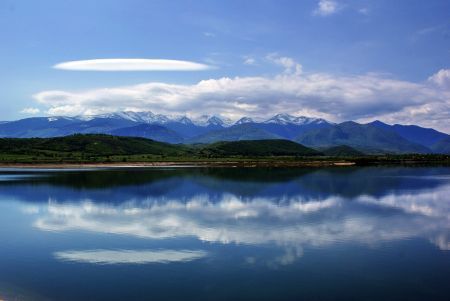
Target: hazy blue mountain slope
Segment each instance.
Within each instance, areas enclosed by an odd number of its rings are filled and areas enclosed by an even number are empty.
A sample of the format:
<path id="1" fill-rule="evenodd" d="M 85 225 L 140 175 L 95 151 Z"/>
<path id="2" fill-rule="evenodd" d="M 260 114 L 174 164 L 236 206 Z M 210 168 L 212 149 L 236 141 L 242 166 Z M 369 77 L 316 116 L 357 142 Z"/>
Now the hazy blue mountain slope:
<path id="1" fill-rule="evenodd" d="M 280 139 L 280 136 L 275 135 L 259 128 L 252 124 L 239 124 L 223 129 L 209 132 L 203 135 L 198 136 L 191 139 L 187 140 L 188 143 L 211 143 L 221 141 L 228 141 L 251 140 L 276 139 Z"/>
<path id="2" fill-rule="evenodd" d="M 388 125 L 379 121 L 375 121 L 370 124 L 386 130 L 390 130 L 393 131 L 402 137 L 410 141 L 430 148 L 436 143 L 441 140 L 445 138 L 449 138 L 450 135 L 437 131 L 431 128 L 425 128 L 414 125 L 402 125 L 398 124 L 392 125 Z"/>
<path id="3" fill-rule="evenodd" d="M 314 124 L 306 124 L 302 125 L 294 124 L 288 124 L 266 123 L 251 123 L 256 127 L 269 133 L 291 140 L 308 131 L 328 127 L 333 125 L 328 123 Z"/>
<path id="4" fill-rule="evenodd" d="M 442 139 L 436 143 L 432 146 L 432 150 L 437 153 L 444 154 L 449 154 L 450 156 L 450 137 L 449 137 Z"/>
<path id="5" fill-rule="evenodd" d="M 209 124 L 205 126 L 199 126 L 192 123 L 170 122 L 164 124 L 164 128 L 165 127 L 175 132 L 179 135 L 185 139 L 189 139 L 194 137 L 208 133 L 212 131 L 219 130 L 223 129 L 224 127 L 220 125 L 211 125 Z"/>
<path id="6" fill-rule="evenodd" d="M 73 118 L 59 117 L 35 117 L 31 118 L 28 118 L 15 121 L 5 122 L 0 124 L 0 137 L 15 137 L 19 138 L 40 137 L 45 137 L 60 136 L 64 134 L 59 130 L 63 127 L 79 122 L 79 120 Z"/>
<path id="7" fill-rule="evenodd" d="M 64 135 L 79 133 L 108 133 L 116 129 L 133 126 L 140 124 L 133 121 L 124 119 L 112 118 L 93 118 L 93 119 L 72 124 L 60 128 L 60 132 Z"/>
<path id="8" fill-rule="evenodd" d="M 141 137 L 163 142 L 174 143 L 179 143 L 183 142 L 183 138 L 177 133 L 165 127 L 160 125 L 150 124 L 141 124 L 134 126 L 121 128 L 111 131 L 110 134 L 118 136 L 122 136 Z"/>
<path id="9" fill-rule="evenodd" d="M 303 134 L 296 138 L 296 141 L 309 147 L 328 147 L 342 145 L 347 145 L 361 151 L 368 153 L 386 152 L 391 153 L 429 153 L 431 150 L 421 145 L 409 141 L 392 131 L 383 129 L 377 126 L 369 124 L 360 124 L 353 122 L 345 122 L 329 127 L 310 131 Z"/>

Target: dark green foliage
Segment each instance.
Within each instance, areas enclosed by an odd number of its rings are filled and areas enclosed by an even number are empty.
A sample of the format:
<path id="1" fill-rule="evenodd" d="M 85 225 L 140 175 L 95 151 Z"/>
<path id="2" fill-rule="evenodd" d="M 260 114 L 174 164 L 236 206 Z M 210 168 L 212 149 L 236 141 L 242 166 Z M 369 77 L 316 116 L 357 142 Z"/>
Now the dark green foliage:
<path id="1" fill-rule="evenodd" d="M 326 157 L 315 158 L 311 160 L 307 157 L 324 155 L 322 153 L 289 140 L 250 140 L 219 142 L 211 144 L 185 145 L 177 145 L 159 142 L 144 138 L 121 137 L 99 134 L 76 135 L 52 138 L 0 138 L 0 163 L 28 163 L 32 164 L 41 163 L 81 163 L 148 162 L 197 162 L 219 161 L 224 162 L 246 162 L 262 160 L 278 163 L 286 163 L 296 161 L 325 161 L 344 156 L 360 165 L 368 165 L 384 163 L 393 164 L 431 162 L 446 163 L 450 162 L 450 156 L 440 155 L 422 155 L 418 154 L 400 155 L 364 156 L 358 151 L 348 146 L 340 146 L 325 150 Z"/>
<path id="2" fill-rule="evenodd" d="M 182 146 L 159 142 L 143 138 L 121 137 L 99 134 L 84 135 L 78 134 L 64 137 L 46 138 L 0 138 L 0 152 L 10 154 L 28 154 L 32 155 L 39 154 L 48 154 L 48 152 L 65 153 L 81 153 L 94 156 L 127 155 L 142 154 L 167 155 L 182 155 L 186 153 L 188 148 Z"/>
<path id="3" fill-rule="evenodd" d="M 300 144 L 287 140 L 276 139 L 278 140 L 247 140 L 239 141 L 219 142 L 211 144 L 200 149 L 200 154 L 203 155 L 215 157 L 232 156 L 303 156 L 320 155 L 321 153 L 315 150 L 306 147 Z"/>
<path id="4" fill-rule="evenodd" d="M 357 150 L 356 149 L 346 145 L 340 145 L 338 146 L 332 147 L 322 150 L 322 151 L 326 156 L 339 157 L 358 157 L 366 155 L 364 153 Z"/>

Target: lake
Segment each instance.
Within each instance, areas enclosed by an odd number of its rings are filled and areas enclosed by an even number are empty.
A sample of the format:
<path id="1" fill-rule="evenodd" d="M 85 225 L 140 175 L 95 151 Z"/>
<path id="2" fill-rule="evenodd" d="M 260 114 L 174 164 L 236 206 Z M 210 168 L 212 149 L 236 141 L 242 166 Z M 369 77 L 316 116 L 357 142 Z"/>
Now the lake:
<path id="1" fill-rule="evenodd" d="M 72 170 L 0 169 L 0 299 L 11 300 L 375 300 L 450 300 L 450 167 L 336 167 L 303 169 L 173 168 L 156 168 Z"/>

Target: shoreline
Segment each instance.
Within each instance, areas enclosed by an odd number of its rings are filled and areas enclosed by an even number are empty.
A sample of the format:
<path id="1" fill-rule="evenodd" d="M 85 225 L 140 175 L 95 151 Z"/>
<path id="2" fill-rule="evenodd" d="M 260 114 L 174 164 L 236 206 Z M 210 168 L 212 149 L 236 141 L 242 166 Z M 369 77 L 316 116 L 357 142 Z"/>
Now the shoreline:
<path id="1" fill-rule="evenodd" d="M 300 161 L 296 162 L 288 161 L 248 161 L 244 162 L 240 161 L 185 161 L 183 162 L 171 161 L 161 162 L 142 162 L 112 163 L 108 162 L 104 163 L 24 163 L 0 163 L 0 169 L 12 168 L 37 169 L 43 169 L 47 168 L 56 169 L 78 169 L 101 168 L 136 168 L 159 167 L 183 167 L 187 168 L 204 167 L 228 167 L 232 168 L 239 167 L 247 168 L 258 167 L 315 167 L 348 166 L 357 166 L 356 162 L 342 161 Z"/>
<path id="2" fill-rule="evenodd" d="M 26 161 L 20 162 L 6 161 L 0 162 L 0 169 L 78 169 L 107 168 L 158 168 L 162 167 L 197 168 L 256 168 L 260 167 L 271 168 L 298 168 L 305 167 L 310 168 L 333 167 L 340 167 L 387 166 L 403 166 L 407 167 L 422 166 L 450 166 L 450 157 L 441 158 L 439 157 L 409 157 L 366 157 L 356 158 L 352 157 L 344 158 L 320 158 L 310 159 L 274 158 L 253 158 L 245 159 L 241 158 L 235 159 L 231 158 L 203 159 L 194 159 L 178 160 L 171 158 L 166 160 L 144 161 L 97 161 L 99 162 L 55 161 L 40 162 Z"/>

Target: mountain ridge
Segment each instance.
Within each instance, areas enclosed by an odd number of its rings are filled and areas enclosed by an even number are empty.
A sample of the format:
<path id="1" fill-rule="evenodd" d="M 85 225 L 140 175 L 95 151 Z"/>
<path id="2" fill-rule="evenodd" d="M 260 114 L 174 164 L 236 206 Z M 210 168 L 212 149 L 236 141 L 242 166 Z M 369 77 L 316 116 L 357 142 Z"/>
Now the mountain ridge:
<path id="1" fill-rule="evenodd" d="M 0 137 L 8 138 L 53 137 L 65 136 L 73 134 L 109 134 L 132 137 L 143 137 L 170 143 L 211 143 L 219 141 L 257 140 L 264 139 L 283 139 L 302 142 L 309 146 L 318 148 L 338 146 L 344 144 L 364 152 L 374 153 L 393 152 L 404 152 L 434 153 L 444 150 L 450 135 L 435 130 L 414 125 L 404 125 L 398 124 L 390 125 L 377 120 L 369 123 L 363 124 L 353 122 L 333 123 L 321 118 L 306 117 L 280 113 L 266 119 L 249 117 L 243 117 L 233 122 L 218 115 L 202 115 L 193 119 L 183 115 L 170 115 L 156 114 L 150 111 L 140 112 L 125 111 L 98 115 L 69 117 L 65 116 L 35 117 L 0 123 Z"/>

